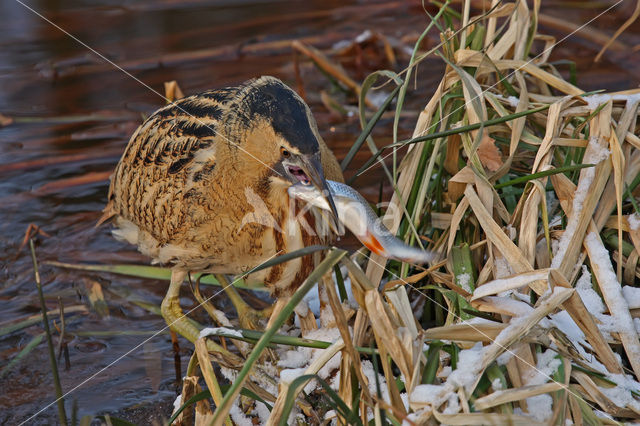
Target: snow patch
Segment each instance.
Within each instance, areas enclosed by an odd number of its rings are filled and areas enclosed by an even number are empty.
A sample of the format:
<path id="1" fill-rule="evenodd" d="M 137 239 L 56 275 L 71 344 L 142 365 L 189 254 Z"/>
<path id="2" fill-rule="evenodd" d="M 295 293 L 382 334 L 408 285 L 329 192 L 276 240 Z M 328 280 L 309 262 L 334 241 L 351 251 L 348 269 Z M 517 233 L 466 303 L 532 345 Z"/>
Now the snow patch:
<path id="1" fill-rule="evenodd" d="M 604 294 L 607 295 L 608 306 L 613 319 L 613 327 L 615 331 L 626 333 L 633 335 L 635 332 L 633 321 L 628 311 L 629 307 L 623 295 L 620 284 L 612 267 L 608 251 L 604 247 L 595 233 L 589 233 L 584 240 L 592 254 L 591 262 L 598 265 L 602 273 L 599 279 L 599 284 Z M 627 354 L 630 356 L 636 356 L 640 357 L 640 354 Z"/>
<path id="2" fill-rule="evenodd" d="M 328 307 L 324 309 L 323 309 L 320 314 L 320 323 L 321 327 L 329 328 L 330 327 L 335 327 L 336 325 L 336 320 L 333 311 L 334 310 Z"/>
<path id="3" fill-rule="evenodd" d="M 300 368 L 307 363 L 308 359 L 306 355 L 300 351 L 294 350 L 286 351 L 276 365 L 286 368 Z"/>
<path id="4" fill-rule="evenodd" d="M 614 420 L 612 416 L 609 414 L 600 410 L 596 409 L 593 410 L 593 411 L 596 416 L 603 419 Z"/>
<path id="5" fill-rule="evenodd" d="M 559 268 L 561 264 L 571 239 L 576 231 L 579 220 L 585 200 L 591 188 L 591 185 L 595 176 L 595 167 L 590 167 L 583 170 L 573 199 L 571 216 L 568 221 L 567 226 L 558 243 L 558 247 L 551 264 L 551 268 Z M 584 159 L 584 164 L 597 164 L 606 159 L 611 154 L 609 150 L 599 145 L 598 138 L 594 137 L 590 139 L 588 153 Z"/>
<path id="6" fill-rule="evenodd" d="M 326 412 L 324 418 L 325 421 L 328 420 L 337 418 L 337 414 L 335 410 L 330 410 Z"/>
<path id="7" fill-rule="evenodd" d="M 440 369 L 441 370 L 437 373 L 437 377 L 443 379 L 445 379 L 450 375 L 452 371 L 452 367 L 450 366 L 445 366 Z"/>
<path id="8" fill-rule="evenodd" d="M 632 213 L 634 214 L 630 214 L 627 218 L 631 230 L 636 231 L 640 229 L 640 216 L 636 213 Z"/>
<path id="9" fill-rule="evenodd" d="M 281 382 L 286 384 L 290 384 L 297 378 L 303 375 L 306 369 L 307 368 L 296 368 L 292 369 L 285 369 L 281 370 L 280 375 L 280 380 Z"/>
<path id="10" fill-rule="evenodd" d="M 463 274 L 456 275 L 456 281 L 457 285 L 461 287 L 464 290 L 469 293 L 472 293 L 471 284 L 470 286 L 471 280 L 471 274 L 469 273 L 461 273 Z"/>
<path id="11" fill-rule="evenodd" d="M 573 320 L 569 314 L 565 311 L 561 311 L 556 314 L 550 315 L 552 324 L 556 326 L 560 330 L 575 344 L 578 342 L 584 342 L 585 336 L 583 332 Z"/>
<path id="12" fill-rule="evenodd" d="M 475 381 L 478 374 L 478 369 L 482 363 L 482 359 L 484 354 L 484 348 L 481 342 L 477 342 L 472 348 L 460 351 L 456 370 L 452 371 L 447 380 L 456 387 L 470 387 Z"/>
<path id="13" fill-rule="evenodd" d="M 496 361 L 498 365 L 505 365 L 512 359 L 514 355 L 513 351 L 508 350 L 499 355 L 496 359 Z"/>
<path id="14" fill-rule="evenodd" d="M 421 384 L 416 386 L 411 394 L 411 401 L 415 403 L 427 404 L 438 407 L 440 404 L 440 395 L 442 391 L 442 385 Z"/>
<path id="15" fill-rule="evenodd" d="M 499 279 L 510 276 L 515 274 L 515 271 L 511 267 L 506 259 L 501 256 L 499 256 L 494 259 L 494 265 L 496 268 L 496 276 L 495 278 Z"/>
<path id="16" fill-rule="evenodd" d="M 173 403 L 173 410 L 172 414 L 176 412 L 182 405 L 182 399 L 181 401 L 182 396 L 181 394 L 177 396 Z"/>
<path id="17" fill-rule="evenodd" d="M 373 395 L 377 395 L 377 390 L 375 374 L 376 374 L 371 361 L 363 360 L 362 363 L 362 368 L 363 372 L 367 379 L 369 392 Z M 390 396 L 386 382 L 384 376 L 378 374 L 378 380 L 380 388 L 380 393 L 383 400 L 390 404 L 391 403 Z"/>
<path id="18" fill-rule="evenodd" d="M 557 355 L 553 350 L 548 349 L 544 352 L 537 355 L 537 364 L 535 370 L 530 370 L 528 376 L 524 378 L 525 385 L 540 385 L 548 382 L 561 364 L 562 361 L 556 357 Z M 537 421 L 542 423 L 549 420 L 553 412 L 552 407 L 553 399 L 548 393 L 526 398 L 528 413 L 520 413 L 524 415 L 531 417 Z"/>
<path id="19" fill-rule="evenodd" d="M 240 331 L 224 327 L 210 327 L 202 330 L 199 335 L 199 338 L 207 337 L 211 335 L 216 336 L 235 337 L 244 338 Z"/>
<path id="20" fill-rule="evenodd" d="M 640 403 L 636 401 L 630 391 L 639 392 L 640 390 L 640 383 L 636 382 L 630 375 L 618 374 L 608 374 L 607 378 L 618 385 L 614 387 L 598 387 L 613 403 L 622 408 L 629 407 L 633 407 L 634 411 L 640 408 Z"/>
<path id="21" fill-rule="evenodd" d="M 263 403 L 259 401 L 255 401 L 255 409 L 259 419 L 260 419 L 260 424 L 265 424 L 267 423 L 270 416 L 270 412 L 267 406 Z"/>
<path id="22" fill-rule="evenodd" d="M 400 394 L 401 401 L 402 401 L 404 406 L 407 411 L 409 411 L 410 407 L 409 406 L 409 397 L 407 393 L 405 392 L 404 392 Z"/>
<path id="23" fill-rule="evenodd" d="M 499 377 L 497 377 L 492 381 L 491 385 L 494 391 L 498 391 L 504 389 L 504 387 L 502 381 Z"/>
<path id="24" fill-rule="evenodd" d="M 633 94 L 596 94 L 582 97 L 586 102 L 590 110 L 594 110 L 604 103 L 610 100 L 619 101 L 624 100 L 630 104 L 640 101 L 640 93 L 635 93 Z"/>
<path id="25" fill-rule="evenodd" d="M 533 418 L 537 421 L 543 423 L 549 420 L 553 412 L 552 410 L 553 398 L 548 394 L 541 394 L 532 397 L 526 398 L 527 407 L 529 412 L 529 416 Z"/>
<path id="26" fill-rule="evenodd" d="M 537 355 L 537 365 L 535 370 L 533 369 L 529 370 L 529 375 L 525 379 L 526 385 L 540 385 L 545 383 L 551 379 L 551 377 L 556 371 L 562 362 L 557 356 L 556 352 L 548 348 L 546 351 Z"/>
<path id="27" fill-rule="evenodd" d="M 303 372 L 318 358 L 322 355 L 324 349 L 318 349 L 303 347 L 298 348 L 279 353 L 281 359 L 277 362 L 279 367 L 286 367 L 280 373 L 280 381 L 289 383 L 305 373 Z M 341 337 L 338 328 L 322 328 L 310 331 L 305 337 L 309 339 L 323 341 L 333 343 Z M 341 361 L 341 352 L 337 352 L 318 372 L 318 376 L 324 380 L 328 379 L 334 371 L 338 369 Z M 317 384 L 315 380 L 311 380 L 304 388 L 306 393 L 311 393 L 316 388 Z"/>
<path id="28" fill-rule="evenodd" d="M 459 412 L 460 410 L 460 402 L 457 393 L 452 393 L 449 395 L 447 407 L 443 410 L 443 414 L 455 414 Z"/>
<path id="29" fill-rule="evenodd" d="M 355 42 L 358 43 L 362 43 L 370 39 L 371 39 L 372 35 L 373 35 L 371 31 L 367 29 L 357 36 L 356 35 Z"/>
<path id="30" fill-rule="evenodd" d="M 528 304 L 524 302 L 507 297 L 494 297 L 490 299 L 495 309 L 498 309 L 504 312 L 509 312 L 514 314 L 517 316 L 522 316 L 530 314 L 534 309 Z"/>
<path id="31" fill-rule="evenodd" d="M 303 298 L 298 304 L 294 309 L 294 310 L 297 315 L 301 317 L 305 317 L 308 315 L 309 311 L 309 307 L 306 301 Z"/>
<path id="32" fill-rule="evenodd" d="M 308 307 L 314 314 L 317 318 L 321 315 L 320 308 L 320 301 L 317 287 L 310 291 L 304 296 L 303 301 L 307 303 Z M 347 300 L 353 307 L 357 307 L 357 303 L 353 294 L 350 279 L 347 275 L 346 267 L 343 271 L 341 267 L 341 273 L 344 278 L 344 285 L 347 295 Z M 333 282 L 337 282 L 335 272 L 332 274 Z M 336 285 L 336 291 L 338 291 L 337 283 Z"/>
<path id="33" fill-rule="evenodd" d="M 230 409 L 229 413 L 235 425 L 240 426 L 253 426 L 253 423 L 250 418 L 246 416 L 244 412 L 242 411 L 238 405 L 238 398 L 233 404 Z"/>
<path id="34" fill-rule="evenodd" d="M 507 102 L 510 106 L 516 108 L 519 102 L 519 98 L 514 96 L 510 96 L 506 97 L 500 94 L 495 94 L 494 96 L 499 99 Z"/>
<path id="35" fill-rule="evenodd" d="M 626 285 L 622 287 L 622 292 L 625 299 L 628 305 L 629 309 L 636 309 L 640 308 L 640 288 L 638 287 L 626 286 Z"/>
<path id="36" fill-rule="evenodd" d="M 592 278 L 586 266 L 582 266 L 582 274 L 578 280 L 575 287 L 585 306 L 595 318 L 598 323 L 598 327 L 605 336 L 613 331 L 617 331 L 617 326 L 612 316 L 605 314 L 606 308 L 600 296 L 593 288 L 591 282 Z M 597 361 L 593 355 L 587 353 L 585 348 L 592 349 L 585 339 L 585 335 L 566 311 L 562 311 L 551 315 L 551 323 L 564 333 L 572 342 L 578 351 L 593 368 L 601 372 L 607 372 L 603 365 Z"/>
<path id="37" fill-rule="evenodd" d="M 588 311 L 592 313 L 597 313 L 601 314 L 605 312 L 605 306 L 601 298 L 593 288 L 592 285 L 592 278 L 586 266 L 582 265 L 582 274 L 576 283 L 575 287 L 579 294 Z"/>
<path id="38" fill-rule="evenodd" d="M 598 278 L 600 287 L 603 293 L 606 297 L 607 304 L 612 320 L 610 324 L 611 331 L 617 331 L 626 336 L 633 336 L 636 340 L 638 337 L 633 320 L 630 314 L 628 305 L 623 295 L 622 290 L 612 266 L 608 251 L 604 247 L 596 233 L 589 233 L 585 239 L 585 242 L 590 252 L 591 256 L 590 260 L 593 265 L 597 265 L 602 273 Z M 636 350 L 634 345 L 626 348 L 628 357 L 633 360 L 640 359 L 640 351 Z"/>

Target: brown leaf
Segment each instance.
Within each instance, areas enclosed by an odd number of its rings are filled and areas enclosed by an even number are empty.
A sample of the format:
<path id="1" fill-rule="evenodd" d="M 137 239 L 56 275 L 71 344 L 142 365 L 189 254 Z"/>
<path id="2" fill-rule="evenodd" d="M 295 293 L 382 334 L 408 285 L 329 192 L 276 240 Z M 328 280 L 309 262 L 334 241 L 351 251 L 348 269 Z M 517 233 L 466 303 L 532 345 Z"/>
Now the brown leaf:
<path id="1" fill-rule="evenodd" d="M 495 144 L 495 140 L 487 135 L 485 135 L 479 145 L 477 151 L 478 156 L 480 160 L 484 167 L 491 171 L 497 171 L 501 167 L 503 163 L 500 152 Z"/>
<path id="2" fill-rule="evenodd" d="M 459 165 L 460 155 L 461 139 L 459 134 L 456 134 L 449 137 L 447 145 L 447 148 L 444 165 L 445 169 L 451 174 L 454 175 L 460 170 Z"/>

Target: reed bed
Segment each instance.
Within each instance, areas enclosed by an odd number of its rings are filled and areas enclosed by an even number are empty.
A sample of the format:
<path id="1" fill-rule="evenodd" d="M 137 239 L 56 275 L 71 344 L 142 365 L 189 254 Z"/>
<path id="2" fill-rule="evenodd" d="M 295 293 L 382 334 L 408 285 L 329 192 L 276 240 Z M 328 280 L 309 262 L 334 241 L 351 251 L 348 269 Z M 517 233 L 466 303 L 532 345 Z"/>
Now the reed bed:
<path id="1" fill-rule="evenodd" d="M 325 55 L 298 42 L 294 47 L 359 96 L 363 132 L 342 165 L 346 166 L 366 141 L 373 154 L 360 173 L 392 156 L 392 165 L 384 165 L 395 192 L 383 221 L 405 241 L 437 252 L 440 260 L 426 268 L 386 260 L 363 251 L 350 255 L 334 247 L 265 332 L 235 330 L 222 314 L 212 312 L 212 318 L 220 327 L 204 331 L 184 381 L 183 392 L 172 421 L 176 424 L 241 424 L 245 423 L 288 424 L 614 424 L 640 418 L 640 296 L 639 281 L 640 215 L 634 195 L 640 180 L 640 141 L 637 121 L 640 89 L 614 93 L 586 93 L 575 84 L 573 71 L 549 59 L 557 39 L 537 32 L 539 2 L 466 2 L 458 10 L 444 2 L 428 29 L 440 32 L 441 44 L 425 52 L 419 38 L 408 67 L 401 73 L 379 72 L 358 85 Z M 393 100 L 398 118 L 406 96 L 421 96 L 409 91 L 412 72 L 427 55 L 439 55 L 448 66 L 436 91 L 420 113 L 412 138 L 378 148 L 369 132 Z M 243 362 L 206 352 L 205 338 L 236 348 Z M 371 86 L 384 79 L 387 101 L 372 115 Z M 320 314 L 317 319 L 302 298 L 317 285 Z M 401 161 L 395 150 L 409 147 Z M 202 399 L 211 395 L 216 411 Z M 219 384 L 218 377 L 225 377 L 231 385 Z"/>
<path id="2" fill-rule="evenodd" d="M 640 211 L 636 199 L 640 182 L 639 91 L 586 93 L 576 85 L 575 71 L 567 61 L 550 61 L 556 38 L 538 32 L 540 2 L 465 1 L 461 4 L 445 1 L 415 44 L 408 66 L 400 73 L 379 70 L 358 84 L 331 56 L 297 40 L 292 45 L 298 59 L 309 58 L 329 78 L 359 99 L 358 112 L 363 130 L 341 164 L 345 169 L 366 143 L 371 155 L 351 181 L 372 167 L 383 167 L 394 191 L 389 208 L 381 208 L 384 224 L 408 243 L 437 252 L 439 260 L 425 267 L 387 260 L 364 250 L 351 254 L 336 248 L 324 249 L 324 259 L 293 297 L 274 316 L 267 331 L 241 330 L 202 296 L 199 285 L 223 285 L 211 276 L 191 276 L 193 292 L 217 327 L 205 329 L 195 345 L 170 424 L 409 424 L 613 424 L 640 419 L 640 267 Z M 438 87 L 419 114 L 412 138 L 399 141 L 397 131 L 406 98 L 425 96 L 411 90 L 413 77 L 424 58 L 437 54 L 447 66 Z M 55 266 L 167 279 L 169 273 L 162 268 L 125 265 L 75 265 L 47 262 Z M 380 147 L 370 135 L 380 118 L 394 116 L 393 143 Z M 372 34 L 390 65 L 396 62 L 393 43 L 378 34 Z M 328 108 L 344 113 L 355 110 L 322 93 L 322 100 Z M 429 31 L 438 31 L 441 43 L 425 51 L 423 40 Z M 313 247 L 273 260 L 279 262 L 322 249 Z M 182 96 L 178 86 L 171 82 L 166 88 L 168 99 Z M 225 350 L 213 354 L 207 350 L 206 338 L 213 340 Z M 157 312 L 157 307 L 139 301 L 141 307 Z M 23 328 L 40 316 L 17 325 Z"/>

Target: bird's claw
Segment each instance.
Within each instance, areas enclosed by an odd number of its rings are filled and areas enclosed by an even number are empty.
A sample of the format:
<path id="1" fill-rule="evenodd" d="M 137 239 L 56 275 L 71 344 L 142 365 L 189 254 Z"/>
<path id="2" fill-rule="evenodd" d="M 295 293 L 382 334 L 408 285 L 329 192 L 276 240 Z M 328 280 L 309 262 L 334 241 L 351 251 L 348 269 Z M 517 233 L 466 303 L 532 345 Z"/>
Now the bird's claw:
<path id="1" fill-rule="evenodd" d="M 248 307 L 242 312 L 238 312 L 238 318 L 241 328 L 253 330 L 257 330 L 262 329 L 263 324 L 265 317 L 262 312 L 249 307 Z"/>

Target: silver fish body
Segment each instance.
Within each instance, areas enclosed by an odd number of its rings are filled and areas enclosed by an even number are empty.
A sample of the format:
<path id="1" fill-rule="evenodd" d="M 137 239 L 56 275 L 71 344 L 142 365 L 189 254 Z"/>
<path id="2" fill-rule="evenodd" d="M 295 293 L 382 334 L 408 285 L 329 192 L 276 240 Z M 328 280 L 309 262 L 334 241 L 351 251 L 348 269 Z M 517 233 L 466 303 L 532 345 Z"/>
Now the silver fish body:
<path id="1" fill-rule="evenodd" d="M 327 180 L 328 187 L 334 200 L 337 210 L 339 220 L 371 251 L 384 257 L 412 263 L 421 264 L 435 260 L 434 253 L 410 246 L 397 238 L 385 227 L 380 218 L 376 215 L 362 195 L 348 185 L 333 181 Z M 322 210 L 330 211 L 330 206 L 320 192 L 315 187 L 301 183 L 290 186 L 288 190 L 289 195 L 306 202 Z"/>

